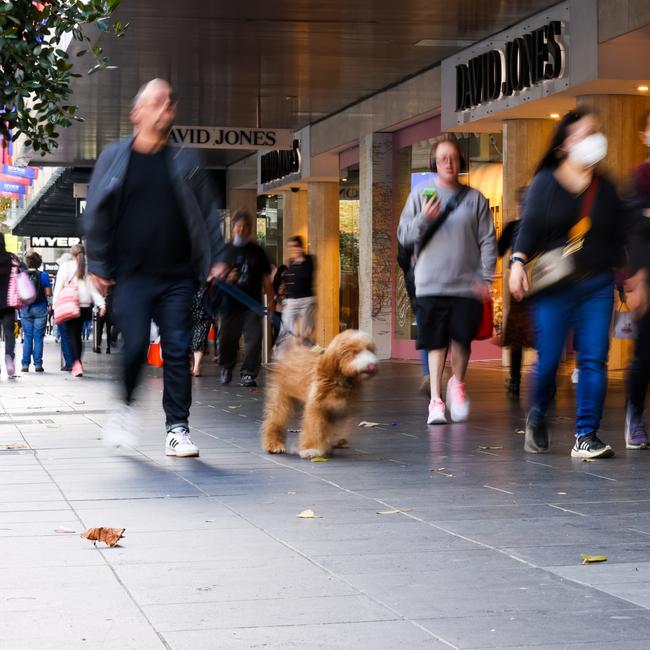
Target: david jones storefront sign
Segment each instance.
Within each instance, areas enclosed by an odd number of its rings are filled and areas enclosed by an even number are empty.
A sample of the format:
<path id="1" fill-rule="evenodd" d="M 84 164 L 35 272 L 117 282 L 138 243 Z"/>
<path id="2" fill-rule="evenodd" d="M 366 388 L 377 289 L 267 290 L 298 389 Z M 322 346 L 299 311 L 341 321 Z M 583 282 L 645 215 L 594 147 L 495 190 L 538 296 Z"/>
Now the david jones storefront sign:
<path id="1" fill-rule="evenodd" d="M 505 43 L 504 49 L 493 49 L 471 59 L 466 63 L 456 65 L 456 111 L 464 111 L 501 98 L 506 97 L 547 80 L 557 79 L 562 76 L 564 68 L 564 48 L 561 38 L 563 31 L 562 21 L 555 20 L 541 27 Z"/>
<path id="2" fill-rule="evenodd" d="M 276 149 L 291 149 L 293 137 L 292 130 L 282 129 L 225 127 L 189 126 L 174 126 L 170 132 L 168 140 L 172 145 L 211 149 L 249 149 L 253 150 Z"/>

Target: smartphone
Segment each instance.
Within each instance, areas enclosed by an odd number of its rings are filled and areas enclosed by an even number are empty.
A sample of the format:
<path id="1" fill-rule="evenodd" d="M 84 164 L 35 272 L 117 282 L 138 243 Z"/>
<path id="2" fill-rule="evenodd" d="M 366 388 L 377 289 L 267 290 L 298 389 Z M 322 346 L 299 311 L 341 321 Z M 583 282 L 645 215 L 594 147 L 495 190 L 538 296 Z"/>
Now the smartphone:
<path id="1" fill-rule="evenodd" d="M 438 194 L 437 190 L 433 188 L 426 188 L 422 190 L 422 195 L 427 199 L 435 198 L 439 195 Z"/>

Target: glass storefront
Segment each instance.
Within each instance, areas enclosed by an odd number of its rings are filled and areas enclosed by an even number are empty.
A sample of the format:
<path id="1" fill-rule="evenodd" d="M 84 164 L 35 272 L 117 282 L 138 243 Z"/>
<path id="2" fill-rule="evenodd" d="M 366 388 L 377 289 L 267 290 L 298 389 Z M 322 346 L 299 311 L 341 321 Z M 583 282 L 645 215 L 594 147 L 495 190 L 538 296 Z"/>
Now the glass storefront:
<path id="1" fill-rule="evenodd" d="M 277 266 L 282 264 L 283 254 L 283 238 L 282 234 L 283 212 L 283 198 L 281 194 L 279 195 L 266 195 L 258 196 L 257 203 L 257 243 L 265 249 L 271 263 Z"/>
<path id="2" fill-rule="evenodd" d="M 462 149 L 469 163 L 466 172 L 461 174 L 460 181 L 481 191 L 488 201 L 495 225 L 495 229 L 498 237 L 502 229 L 502 133 L 494 134 L 457 134 Z M 429 161 L 430 149 L 436 138 L 431 138 L 400 149 L 396 154 L 395 187 L 397 200 L 401 210 L 412 188 L 428 178 L 435 179 L 435 175 L 429 171 Z M 396 321 L 395 335 L 397 339 L 416 339 L 416 323 L 410 304 L 402 271 L 396 263 L 395 269 L 396 285 L 395 317 Z M 495 298 L 495 317 L 500 313 L 501 297 L 501 263 L 499 262 L 493 288 L 493 294 Z"/>
<path id="3" fill-rule="evenodd" d="M 359 286 L 358 281 L 359 259 L 359 166 L 356 164 L 341 170 L 339 191 L 340 257 L 340 330 L 357 329 L 359 325 Z"/>

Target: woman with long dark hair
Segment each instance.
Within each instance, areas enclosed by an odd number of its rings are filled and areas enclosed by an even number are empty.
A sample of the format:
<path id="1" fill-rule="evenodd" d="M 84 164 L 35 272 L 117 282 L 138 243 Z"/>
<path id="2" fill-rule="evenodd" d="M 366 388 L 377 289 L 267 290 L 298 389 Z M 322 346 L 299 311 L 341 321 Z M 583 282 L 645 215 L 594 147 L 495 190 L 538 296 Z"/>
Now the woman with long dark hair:
<path id="1" fill-rule="evenodd" d="M 2 326 L 5 344 L 5 362 L 8 378 L 15 377 L 15 316 L 17 304 L 17 292 L 15 288 L 16 277 L 20 264 L 18 257 L 7 251 L 4 234 L 0 233 L 0 321 Z M 13 283 L 13 291 L 9 289 Z"/>
<path id="2" fill-rule="evenodd" d="M 52 295 L 52 291 L 48 275 L 44 271 L 40 271 L 42 259 L 38 252 L 32 250 L 25 255 L 25 263 L 29 277 L 34 285 L 36 292 L 36 300 L 30 304 L 22 307 L 20 312 L 21 322 L 24 334 L 21 372 L 25 373 L 29 372 L 30 363 L 33 359 L 35 373 L 44 373 L 43 360 L 44 339 L 47 321 L 48 298 Z"/>
<path id="3" fill-rule="evenodd" d="M 92 307 L 93 303 L 99 307 L 101 316 L 105 315 L 105 299 L 98 291 L 87 275 L 86 266 L 85 249 L 80 243 L 71 248 L 72 259 L 63 263 L 58 270 L 54 291 L 55 316 L 56 318 L 56 301 L 61 290 L 68 285 L 74 286 L 78 292 L 80 311 L 79 317 L 66 321 L 65 325 L 69 335 L 71 351 L 74 360 L 72 366 L 72 376 L 79 377 L 83 376 L 84 369 L 81 361 L 83 349 L 82 336 L 83 325 L 85 321 L 92 319 Z"/>
<path id="4" fill-rule="evenodd" d="M 520 301 L 529 290 L 534 293 L 530 299 L 538 358 L 525 434 L 525 451 L 542 454 L 550 449 L 546 417 L 553 394 L 557 370 L 568 333 L 574 331 L 579 373 L 575 443 L 571 452 L 572 457 L 587 458 L 614 456 L 612 448 L 598 437 L 607 384 L 607 363 L 614 296 L 613 268 L 623 263 L 624 208 L 612 183 L 595 172 L 595 167 L 607 154 L 607 142 L 597 116 L 589 108 L 581 107 L 565 115 L 558 125 L 548 150 L 540 163 L 526 196 L 521 224 L 511 260 L 510 291 Z M 557 263 L 546 274 L 532 275 L 534 285 L 529 287 L 525 265 L 535 258 L 553 251 L 563 253 L 569 272 L 562 274 Z"/>

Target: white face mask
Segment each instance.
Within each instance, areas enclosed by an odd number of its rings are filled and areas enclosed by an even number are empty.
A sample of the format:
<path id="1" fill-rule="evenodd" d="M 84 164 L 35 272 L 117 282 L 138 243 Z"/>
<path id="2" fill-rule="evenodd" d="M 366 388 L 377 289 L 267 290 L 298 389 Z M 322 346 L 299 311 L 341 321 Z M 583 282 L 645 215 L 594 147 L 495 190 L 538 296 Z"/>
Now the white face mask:
<path id="1" fill-rule="evenodd" d="M 236 235 L 233 236 L 232 242 L 234 246 L 238 247 L 242 247 L 246 245 L 250 240 L 251 239 L 246 237 L 246 238 L 236 234 Z"/>
<path id="2" fill-rule="evenodd" d="M 571 147 L 569 151 L 569 158 L 574 162 L 580 166 L 586 168 L 592 167 L 605 158 L 607 153 L 608 145 L 607 139 L 605 135 L 601 133 L 595 133 L 586 137 L 582 140 Z"/>

